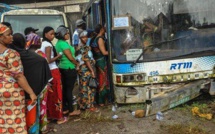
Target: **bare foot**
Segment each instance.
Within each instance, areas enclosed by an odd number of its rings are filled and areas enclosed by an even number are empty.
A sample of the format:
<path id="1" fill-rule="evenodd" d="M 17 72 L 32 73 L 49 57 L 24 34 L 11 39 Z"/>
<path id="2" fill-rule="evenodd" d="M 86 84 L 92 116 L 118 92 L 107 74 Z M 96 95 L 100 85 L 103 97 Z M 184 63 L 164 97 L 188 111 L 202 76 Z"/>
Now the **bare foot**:
<path id="1" fill-rule="evenodd" d="M 99 112 L 99 109 L 95 107 L 91 107 L 89 110 L 92 112 Z"/>
<path id="2" fill-rule="evenodd" d="M 57 124 L 62 124 L 68 121 L 68 118 L 67 117 L 63 117 L 63 119 L 57 121 Z"/>
<path id="3" fill-rule="evenodd" d="M 76 110 L 74 111 L 70 113 L 69 112 L 69 116 L 73 116 L 80 115 L 81 111 L 80 113 L 80 110 Z"/>

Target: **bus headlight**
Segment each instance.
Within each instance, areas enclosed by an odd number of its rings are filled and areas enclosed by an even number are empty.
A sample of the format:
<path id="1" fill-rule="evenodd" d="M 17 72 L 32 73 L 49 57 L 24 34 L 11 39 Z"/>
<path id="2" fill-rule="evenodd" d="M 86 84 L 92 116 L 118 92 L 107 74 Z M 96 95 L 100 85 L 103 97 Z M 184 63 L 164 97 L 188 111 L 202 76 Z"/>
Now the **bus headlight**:
<path id="1" fill-rule="evenodd" d="M 122 82 L 132 82 L 145 81 L 145 78 L 146 74 L 144 73 L 140 74 L 136 74 L 126 75 L 121 76 L 123 77 L 122 81 L 123 80 Z"/>
<path id="2" fill-rule="evenodd" d="M 137 81 L 139 81 L 143 80 L 143 76 L 140 74 L 136 76 Z"/>
<path id="3" fill-rule="evenodd" d="M 122 76 L 116 75 L 116 81 L 117 83 L 121 83 L 122 82 L 121 77 L 122 79 Z"/>

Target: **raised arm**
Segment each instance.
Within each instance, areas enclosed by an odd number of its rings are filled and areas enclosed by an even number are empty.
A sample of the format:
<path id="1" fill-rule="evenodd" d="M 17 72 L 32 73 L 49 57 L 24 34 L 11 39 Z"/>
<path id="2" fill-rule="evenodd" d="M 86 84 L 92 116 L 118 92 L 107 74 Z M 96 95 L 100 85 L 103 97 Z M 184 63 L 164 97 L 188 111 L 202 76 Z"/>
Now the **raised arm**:
<path id="1" fill-rule="evenodd" d="M 105 47 L 105 43 L 103 39 L 101 38 L 99 38 L 98 41 L 99 48 L 103 55 L 108 55 L 108 52 Z"/>

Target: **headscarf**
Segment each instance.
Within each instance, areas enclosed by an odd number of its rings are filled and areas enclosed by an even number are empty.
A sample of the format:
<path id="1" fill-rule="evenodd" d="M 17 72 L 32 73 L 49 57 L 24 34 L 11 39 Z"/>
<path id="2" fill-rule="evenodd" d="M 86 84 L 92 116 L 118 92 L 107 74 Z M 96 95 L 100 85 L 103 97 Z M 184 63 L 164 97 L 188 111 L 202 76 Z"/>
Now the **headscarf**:
<path id="1" fill-rule="evenodd" d="M 85 30 L 79 33 L 79 38 L 86 37 L 88 37 L 88 32 Z"/>
<path id="2" fill-rule="evenodd" d="M 29 84 L 32 88 L 35 94 L 38 95 L 44 88 L 51 79 L 52 78 L 50 70 L 47 62 L 45 58 L 44 58 L 32 51 L 26 50 L 25 47 L 25 43 L 26 45 L 25 39 L 23 35 L 19 33 L 17 33 L 13 35 L 13 43 L 11 48 L 17 50 L 15 51 L 19 52 L 24 69 L 24 74 Z M 27 93 L 25 98 L 29 99 L 30 98 Z"/>
<path id="3" fill-rule="evenodd" d="M 55 35 L 57 39 L 61 39 L 64 40 L 64 37 L 68 31 L 68 30 L 69 29 L 64 26 L 59 26 L 56 31 Z"/>
<path id="4" fill-rule="evenodd" d="M 28 49 L 32 46 L 30 45 L 41 45 L 40 42 L 40 36 L 34 33 L 29 33 L 31 34 L 26 35 L 27 42 L 26 47 L 26 49 Z"/>
<path id="5" fill-rule="evenodd" d="M 5 25 L 1 24 L 0 25 L 0 34 L 2 34 L 6 32 L 6 31 L 10 29 Z"/>
<path id="6" fill-rule="evenodd" d="M 43 40 L 41 41 L 46 41 L 50 43 L 52 46 L 54 54 L 54 58 L 55 57 L 57 56 L 57 52 L 51 41 L 45 37 L 45 34 L 52 30 L 54 30 L 52 27 L 46 26 L 43 31 L 43 35 L 41 36 L 43 36 Z"/>

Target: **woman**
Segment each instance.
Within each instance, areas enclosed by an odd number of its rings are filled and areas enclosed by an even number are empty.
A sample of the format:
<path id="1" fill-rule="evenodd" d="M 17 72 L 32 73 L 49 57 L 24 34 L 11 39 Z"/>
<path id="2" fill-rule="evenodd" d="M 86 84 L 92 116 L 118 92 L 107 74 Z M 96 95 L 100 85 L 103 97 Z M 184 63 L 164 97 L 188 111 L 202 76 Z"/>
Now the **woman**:
<path id="1" fill-rule="evenodd" d="M 41 43 L 41 41 L 40 36 L 35 33 L 31 33 L 27 35 L 26 36 L 27 41 L 26 45 L 26 49 L 31 49 L 32 51 L 36 51 L 39 47 L 40 49 Z"/>
<path id="2" fill-rule="evenodd" d="M 59 53 L 58 56 L 56 50 L 51 41 L 53 40 L 55 36 L 54 30 L 52 27 L 48 27 L 48 26 L 44 28 L 43 33 L 43 41 L 40 49 L 46 56 L 46 58 L 49 64 L 49 67 L 51 71 L 53 79 L 52 78 L 51 84 L 52 92 L 51 90 L 48 94 L 47 103 L 47 107 L 48 119 L 54 119 L 58 120 L 57 123 L 57 124 L 61 124 L 66 122 L 67 121 L 67 117 L 63 117 L 62 106 L 62 91 L 61 76 L 60 72 L 57 66 L 56 62 L 61 56 Z"/>
<path id="3" fill-rule="evenodd" d="M 47 130 L 46 113 L 46 104 L 46 99 L 48 87 L 47 84 L 52 78 L 50 70 L 47 62 L 45 59 L 34 52 L 25 49 L 26 45 L 26 41 L 24 36 L 19 33 L 17 33 L 13 35 L 13 45 L 10 47 L 12 48 L 19 52 L 24 69 L 24 74 L 29 84 L 33 89 L 36 95 L 38 95 L 38 98 L 36 107 L 31 109 L 29 105 L 27 111 L 27 121 L 28 133 L 31 134 L 36 134 L 40 132 L 38 127 L 42 128 L 40 129 L 44 134 L 48 129 Z M 29 98 L 30 97 L 26 96 L 26 102 L 29 103 Z M 38 120 L 38 119 L 40 118 L 40 124 Z M 39 111 L 36 110 L 41 110 Z"/>
<path id="4" fill-rule="evenodd" d="M 107 72 L 107 65 L 106 56 L 108 56 L 108 51 L 106 49 L 105 37 L 105 29 L 102 25 L 98 24 L 95 28 L 95 33 L 97 33 L 97 37 L 96 35 L 95 39 L 92 39 L 93 43 L 91 43 L 92 50 L 94 58 L 96 61 L 96 68 L 97 76 L 99 84 L 98 89 L 98 102 L 97 102 L 100 106 L 104 106 L 105 102 L 109 95 L 109 91 L 107 85 L 108 87 Z"/>
<path id="5" fill-rule="evenodd" d="M 90 48 L 91 47 L 87 46 L 88 37 L 87 35 L 87 31 L 82 31 L 79 35 L 80 43 L 79 41 L 79 46 L 81 46 L 79 50 L 80 54 L 80 62 L 82 62 L 84 63 L 80 65 L 79 75 L 80 89 L 79 96 L 78 100 L 80 108 L 84 110 L 87 109 L 89 109 L 90 111 L 94 111 L 98 110 L 94 107 L 95 99 L 95 93 L 96 89 L 88 86 L 89 80 L 91 77 L 95 78 L 94 65 L 94 60 L 91 53 Z"/>
<path id="6" fill-rule="evenodd" d="M 25 110 L 25 100 L 24 91 L 26 91 L 29 95 L 32 102 L 31 103 L 35 102 L 37 98 L 31 87 L 29 85 L 24 75 L 23 74 L 23 69 L 19 54 L 15 50 L 9 49 L 8 50 L 7 45 L 11 44 L 13 40 L 10 29 L 4 25 L 0 24 L 0 78 L 0 112 L 1 116 L 0 117 L 0 133 L 16 133 L 27 134 Z"/>
<path id="7" fill-rule="evenodd" d="M 39 101 L 38 99 L 39 103 L 40 111 L 39 110 L 40 116 L 40 131 L 43 133 L 47 133 L 45 132 L 51 131 L 47 126 L 48 123 L 47 118 L 47 104 L 48 90 L 51 90 L 49 85 L 46 83 L 47 84 L 40 95 L 39 96 Z M 30 51 L 38 53 L 40 56 L 40 53 L 38 51 L 41 46 L 41 41 L 40 36 L 35 33 L 31 33 L 27 35 L 26 36 L 27 41 L 26 45 L 26 49 Z"/>
<path id="8" fill-rule="evenodd" d="M 63 90 L 63 112 L 64 114 L 69 113 L 70 116 L 77 115 L 81 114 L 80 113 L 80 110 L 74 110 L 73 107 L 73 90 L 75 82 L 77 78 L 77 75 L 76 66 L 79 66 L 78 62 L 75 59 L 75 51 L 74 47 L 67 43 L 69 42 L 65 41 L 68 40 L 70 37 L 69 32 L 67 28 L 63 26 L 59 26 L 56 31 L 56 37 L 58 40 L 58 41 L 55 46 L 58 53 L 62 53 L 62 56 L 60 60 L 59 67 L 61 73 Z"/>

